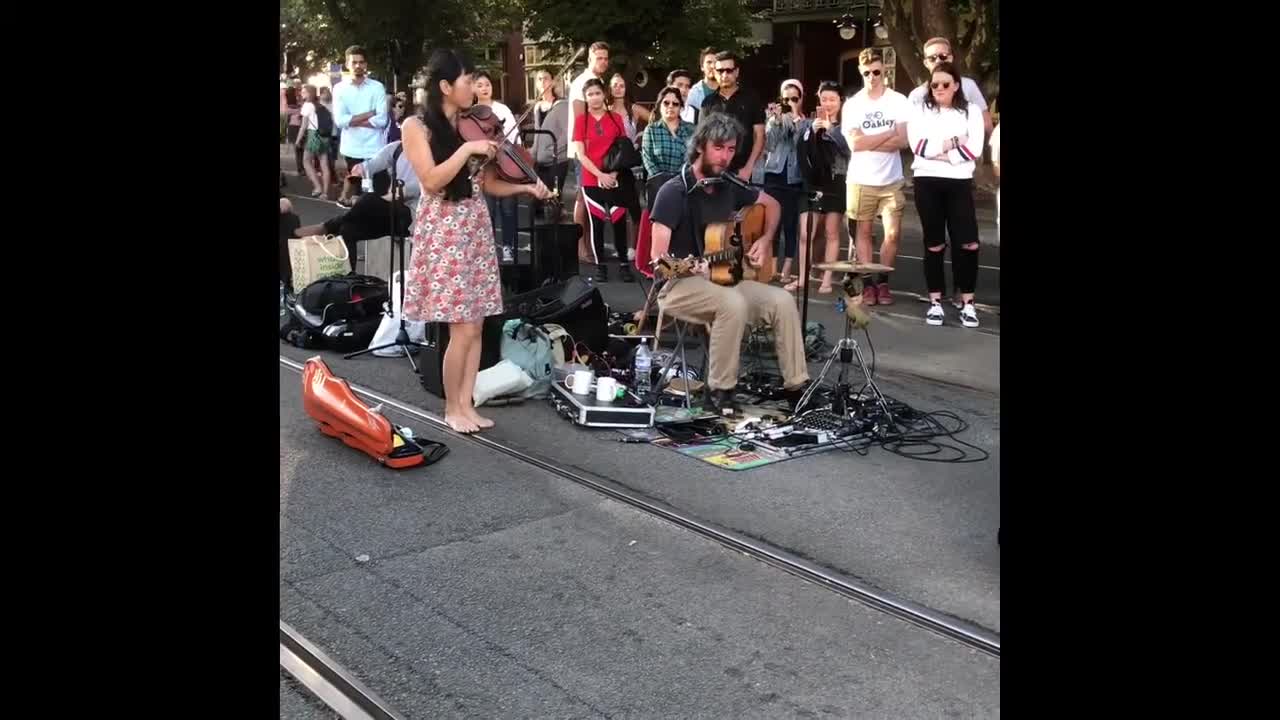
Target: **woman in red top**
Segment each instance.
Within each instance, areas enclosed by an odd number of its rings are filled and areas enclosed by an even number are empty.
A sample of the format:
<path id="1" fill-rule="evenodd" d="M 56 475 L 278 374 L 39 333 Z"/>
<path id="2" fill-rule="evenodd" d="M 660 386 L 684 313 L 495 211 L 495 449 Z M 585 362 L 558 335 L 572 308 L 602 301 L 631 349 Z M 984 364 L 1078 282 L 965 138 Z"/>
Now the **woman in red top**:
<path id="1" fill-rule="evenodd" d="M 583 93 L 587 110 L 576 118 L 571 138 L 582 167 L 581 187 L 588 212 L 596 266 L 595 281 L 608 282 L 607 266 L 603 263 L 605 223 L 612 224 L 615 249 L 618 253 L 619 275 L 624 282 L 634 282 L 634 277 L 627 261 L 627 236 L 626 227 L 627 205 L 620 190 L 617 172 L 604 172 L 601 168 L 606 154 L 616 138 L 627 138 L 623 117 L 605 107 L 606 93 L 604 83 L 595 77 L 585 81 Z"/>

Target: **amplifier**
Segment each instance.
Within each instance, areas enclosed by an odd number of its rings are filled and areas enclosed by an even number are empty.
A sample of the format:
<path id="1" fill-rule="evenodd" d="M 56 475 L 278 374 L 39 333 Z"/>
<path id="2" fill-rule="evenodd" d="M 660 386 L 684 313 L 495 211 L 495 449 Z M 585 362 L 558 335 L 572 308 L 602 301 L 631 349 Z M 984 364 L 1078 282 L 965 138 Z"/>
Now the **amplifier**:
<path id="1" fill-rule="evenodd" d="M 545 322 L 559 324 L 577 341 L 598 354 L 606 349 L 608 338 L 608 310 L 598 289 L 586 280 L 575 276 L 569 280 L 517 295 L 504 297 L 504 313 L 485 318 L 482 331 L 480 370 L 485 370 L 501 361 L 502 328 L 507 320 L 518 317 L 537 324 Z M 443 376 L 443 355 L 448 344 L 449 326 L 445 323 L 428 323 L 425 344 L 429 345 L 419 353 L 417 362 L 424 390 L 444 399 Z"/>
<path id="2" fill-rule="evenodd" d="M 505 291 L 511 293 L 527 293 L 548 285 L 553 285 L 579 274 L 578 243 L 582 230 L 577 224 L 540 225 L 530 229 L 521 227 L 520 234 L 521 241 L 528 237 L 531 249 L 529 263 L 500 265 L 501 280 Z"/>
<path id="3" fill-rule="evenodd" d="M 579 426 L 603 428 L 636 428 L 653 427 L 654 408 L 645 404 L 628 389 L 624 398 L 610 402 L 599 402 L 593 393 L 589 395 L 575 395 L 564 386 L 563 381 L 557 381 L 552 383 L 549 401 L 559 414 Z"/>
<path id="4" fill-rule="evenodd" d="M 421 349 L 417 354 L 415 361 L 419 372 L 421 385 L 428 392 L 445 400 L 445 392 L 443 384 L 443 357 L 449 341 L 449 325 L 445 323 L 427 323 L 424 343 L 427 347 Z M 510 316 L 506 314 L 485 317 L 482 329 L 481 359 L 479 369 L 482 371 L 495 365 L 501 360 L 500 353 L 502 326 Z"/>

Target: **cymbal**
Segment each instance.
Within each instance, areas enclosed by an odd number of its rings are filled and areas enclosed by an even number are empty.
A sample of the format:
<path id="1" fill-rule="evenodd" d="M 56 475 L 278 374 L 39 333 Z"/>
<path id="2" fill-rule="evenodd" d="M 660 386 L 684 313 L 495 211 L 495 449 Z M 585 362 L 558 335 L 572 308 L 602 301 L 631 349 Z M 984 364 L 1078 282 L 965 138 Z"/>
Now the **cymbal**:
<path id="1" fill-rule="evenodd" d="M 893 272 L 894 268 L 889 266 L 877 263 L 856 263 L 844 261 L 835 261 L 837 262 L 817 263 L 813 264 L 814 269 L 826 271 L 848 272 L 857 273 L 886 273 Z"/>

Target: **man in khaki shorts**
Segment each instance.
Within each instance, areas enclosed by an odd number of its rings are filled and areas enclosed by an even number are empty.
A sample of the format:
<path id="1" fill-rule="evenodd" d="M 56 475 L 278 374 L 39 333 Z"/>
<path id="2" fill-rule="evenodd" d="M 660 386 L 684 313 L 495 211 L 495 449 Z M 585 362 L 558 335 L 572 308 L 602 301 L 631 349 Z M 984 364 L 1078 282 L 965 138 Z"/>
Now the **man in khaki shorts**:
<path id="1" fill-rule="evenodd" d="M 877 48 L 866 48 L 859 54 L 859 70 L 864 80 L 864 88 L 846 101 L 841 113 L 842 130 L 852 149 L 846 178 L 847 186 L 846 217 L 850 220 L 851 233 L 856 239 L 856 259 L 861 262 L 873 262 L 872 226 L 874 218 L 879 214 L 885 226 L 885 236 L 880 251 L 879 262 L 892 267 L 896 259 L 902 214 L 906 206 L 903 190 L 904 179 L 900 150 L 908 146 L 906 138 L 906 122 L 913 108 L 904 95 L 886 87 L 882 51 Z M 864 280 L 863 301 L 869 305 L 893 303 L 886 272 L 875 277 L 867 276 Z"/>

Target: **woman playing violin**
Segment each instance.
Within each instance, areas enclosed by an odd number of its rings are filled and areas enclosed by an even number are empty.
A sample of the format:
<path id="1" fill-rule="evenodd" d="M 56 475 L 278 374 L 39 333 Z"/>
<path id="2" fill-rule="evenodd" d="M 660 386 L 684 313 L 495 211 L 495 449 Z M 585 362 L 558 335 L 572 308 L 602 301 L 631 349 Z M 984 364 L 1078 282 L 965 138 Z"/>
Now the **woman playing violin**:
<path id="1" fill-rule="evenodd" d="M 460 113 L 472 105 L 475 95 L 472 85 L 473 65 L 453 50 L 436 50 L 428 63 L 427 95 L 421 116 L 410 118 L 402 126 L 404 152 L 419 178 L 422 193 L 416 210 L 411 259 L 405 278 L 405 316 L 413 320 L 449 323 L 449 342 L 444 358 L 445 420 L 457 431 L 470 433 L 495 424 L 477 413 L 472 400 L 481 355 L 481 334 L 484 318 L 503 312 L 502 298 L 493 232 L 483 194 L 504 197 L 525 193 L 542 200 L 549 194 L 543 183 L 513 184 L 498 178 L 491 161 L 499 149 L 497 143 L 489 140 L 462 141 L 457 128 Z"/>

